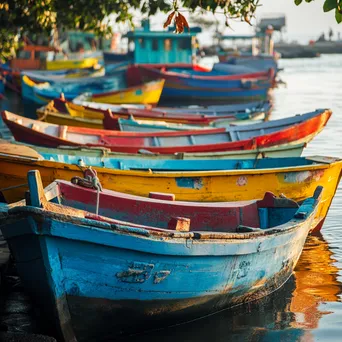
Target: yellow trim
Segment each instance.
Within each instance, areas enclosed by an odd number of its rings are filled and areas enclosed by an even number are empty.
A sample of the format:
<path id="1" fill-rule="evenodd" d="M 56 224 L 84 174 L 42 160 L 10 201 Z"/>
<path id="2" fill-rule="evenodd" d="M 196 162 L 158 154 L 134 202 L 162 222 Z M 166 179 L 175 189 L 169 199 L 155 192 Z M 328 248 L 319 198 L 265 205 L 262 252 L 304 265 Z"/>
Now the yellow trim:
<path id="1" fill-rule="evenodd" d="M 61 125 L 92 128 L 103 129 L 103 121 L 101 120 L 89 118 L 71 116 L 71 115 L 54 112 L 47 109 L 46 111 L 39 109 L 36 112 L 39 119 L 49 123 Z"/>
<path id="2" fill-rule="evenodd" d="M 91 102 L 114 104 L 123 104 L 121 103 L 130 104 L 158 104 L 163 88 L 165 80 L 161 80 L 150 83 L 145 84 L 140 87 L 131 90 L 129 89 L 124 89 L 117 93 L 100 96 L 95 96 L 91 97 Z"/>
<path id="3" fill-rule="evenodd" d="M 89 68 L 94 66 L 98 64 L 98 59 L 96 58 L 84 58 L 86 59 L 76 60 L 61 60 L 47 61 L 46 64 L 46 69 L 49 70 L 53 70 L 72 69 L 80 69 Z"/>
<path id="4" fill-rule="evenodd" d="M 315 189 L 319 185 L 324 187 L 322 200 L 317 213 L 316 220 L 323 219 L 327 213 L 341 177 L 342 161 L 331 160 L 331 163 L 321 163 L 301 167 L 255 170 L 216 171 L 188 172 L 162 172 L 114 170 L 105 168 L 93 167 L 97 172 L 101 183 L 104 188 L 121 192 L 144 196 L 148 196 L 150 192 L 155 191 L 175 194 L 176 200 L 213 202 L 250 200 L 263 197 L 266 191 L 270 191 L 278 196 L 282 194 L 297 201 L 302 200 L 313 195 Z M 43 160 L 25 160 L 19 157 L 7 156 L 0 156 L 0 189 L 26 183 L 26 175 L 29 170 L 36 169 L 40 171 L 45 187 L 56 179 L 70 180 L 74 176 L 82 176 L 79 166 Z M 3 193 L 7 201 L 12 202 L 23 199 L 27 187 L 19 187 Z"/>

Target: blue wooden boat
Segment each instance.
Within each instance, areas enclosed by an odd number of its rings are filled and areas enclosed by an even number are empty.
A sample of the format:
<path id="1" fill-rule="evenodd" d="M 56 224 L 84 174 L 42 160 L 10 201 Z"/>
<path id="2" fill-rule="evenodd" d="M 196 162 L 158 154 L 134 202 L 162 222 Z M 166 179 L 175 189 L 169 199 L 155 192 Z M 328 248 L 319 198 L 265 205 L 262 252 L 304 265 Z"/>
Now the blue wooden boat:
<path id="1" fill-rule="evenodd" d="M 37 83 L 36 81 L 32 80 L 26 75 L 22 75 L 22 97 L 27 100 L 32 101 L 38 104 L 45 104 L 54 99 L 59 97 L 62 92 L 66 99 L 71 100 L 79 95 L 83 93 L 90 92 L 94 94 L 117 90 L 126 86 L 125 74 L 125 70 L 118 70 L 115 75 L 114 72 L 111 76 L 93 77 L 72 78 L 56 79 L 52 82 Z"/>
<path id="2" fill-rule="evenodd" d="M 28 175 L 29 193 L 27 204 L 20 202 L 10 208 L 1 221 L 3 234 L 9 243 L 23 283 L 43 312 L 42 316 L 55 327 L 61 341 L 108 341 L 119 335 L 183 322 L 266 296 L 283 285 L 291 275 L 300 255 L 321 198 L 322 187 L 317 188 L 312 198 L 306 199 L 301 206 L 289 199 L 278 198 L 267 192 L 263 200 L 227 203 L 176 202 L 171 194 L 150 193 L 149 199 L 100 189 L 92 170 L 87 179 L 73 178 L 72 183 L 57 180 L 44 191 L 38 171 L 30 171 Z M 94 180 L 98 190 L 86 188 Z"/>
<path id="3" fill-rule="evenodd" d="M 259 113 L 263 112 L 267 115 L 269 114 L 272 108 L 272 105 L 270 101 L 256 101 L 252 102 L 231 104 L 216 105 L 202 106 L 174 107 L 157 107 L 150 109 L 156 111 L 161 111 L 167 113 L 182 113 L 191 114 L 219 114 L 223 115 L 233 113 Z"/>
<path id="4" fill-rule="evenodd" d="M 259 70 L 255 68 L 244 65 L 239 65 L 224 63 L 214 63 L 212 70 L 221 73 L 225 73 L 234 75 L 239 74 L 245 74 L 258 72 Z M 266 71 L 270 68 L 262 70 L 262 71 Z"/>
<path id="5" fill-rule="evenodd" d="M 81 166 L 103 167 L 108 169 L 125 170 L 141 170 L 158 172 L 199 171 L 211 171 L 220 170 L 224 171 L 245 170 L 261 170 L 264 172 L 269 169 L 273 169 L 274 172 L 280 168 L 297 168 L 317 165 L 321 157 L 316 156 L 300 157 L 269 158 L 257 159 L 210 159 L 194 160 L 160 159 L 147 156 L 143 159 L 123 157 L 95 157 L 84 154 L 80 151 L 75 155 L 71 155 L 61 152 L 57 154 L 41 151 L 40 154 L 42 158 L 46 160 Z"/>
<path id="6" fill-rule="evenodd" d="M 244 66 L 255 70 L 262 71 L 266 71 L 272 68 L 276 74 L 279 70 L 278 65 L 276 60 L 273 56 L 267 55 L 260 55 L 254 56 L 245 54 L 247 55 L 231 56 L 221 59 L 221 64 L 216 66 L 216 70 L 220 70 L 222 72 L 225 70 L 229 70 L 229 68 L 225 69 L 225 65 Z"/>
<path id="7" fill-rule="evenodd" d="M 99 158 L 99 160 L 105 157 L 111 158 L 143 160 L 148 159 L 160 159 L 197 160 L 204 160 L 225 159 L 250 159 L 275 158 L 300 157 L 306 145 L 305 143 L 299 144 L 292 144 L 252 150 L 224 152 L 198 153 L 182 153 L 168 154 L 152 153 L 147 150 L 140 150 L 137 154 L 119 153 L 111 152 L 105 148 L 90 148 L 61 146 L 60 148 L 49 148 L 25 144 L 25 148 L 34 150 L 39 154 L 34 157 L 39 159 L 41 157 L 40 153 L 46 153 L 50 155 L 65 155 L 87 157 Z M 7 153 L 11 152 L 17 155 L 19 151 L 12 145 L 17 144 L 22 148 L 22 144 L 15 142 L 11 142 L 11 147 L 5 151 Z M 0 154 L 5 152 L 4 151 L 5 144 L 1 144 Z M 31 155 L 32 151 L 31 150 L 27 156 Z"/>
<path id="8" fill-rule="evenodd" d="M 20 72 L 21 77 L 26 76 L 32 80 L 38 83 L 45 82 L 55 83 L 56 82 L 74 82 L 76 78 L 77 80 L 83 79 L 88 77 L 103 76 L 105 71 L 105 68 L 97 68 L 99 69 L 91 68 L 85 69 L 77 69 L 55 70 L 25 70 Z"/>
<path id="9" fill-rule="evenodd" d="M 142 66 L 137 66 L 142 79 L 150 79 L 165 78 L 165 83 L 162 95 L 162 99 L 167 100 L 176 99 L 186 101 L 197 101 L 213 103 L 221 101 L 226 102 L 232 101 L 239 102 L 245 102 L 255 100 L 266 99 L 269 90 L 273 83 L 273 73 L 262 75 L 262 73 L 238 75 L 226 75 L 222 72 L 219 76 L 210 72 L 203 72 L 199 71 L 192 75 L 195 71 L 185 74 L 185 72 L 163 71 L 154 67 Z"/>

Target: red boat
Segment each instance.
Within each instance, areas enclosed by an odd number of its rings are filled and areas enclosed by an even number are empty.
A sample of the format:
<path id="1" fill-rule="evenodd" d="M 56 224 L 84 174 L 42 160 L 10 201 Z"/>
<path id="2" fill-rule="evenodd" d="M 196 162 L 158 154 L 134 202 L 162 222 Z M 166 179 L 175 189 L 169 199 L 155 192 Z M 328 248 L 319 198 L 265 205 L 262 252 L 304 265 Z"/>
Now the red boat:
<path id="1" fill-rule="evenodd" d="M 46 111 L 54 113 L 58 112 L 59 113 L 76 116 L 92 118 L 99 118 L 102 114 L 104 127 L 107 129 L 117 129 L 117 124 L 113 126 L 113 120 L 108 119 L 109 116 L 113 116 L 117 119 L 119 118 L 128 119 L 132 116 L 139 120 L 158 120 L 167 122 L 187 124 L 188 125 L 196 125 L 207 126 L 215 121 L 223 119 L 228 121 L 241 120 L 251 120 L 264 112 L 268 115 L 271 105 L 267 102 L 265 102 L 265 112 L 262 107 L 261 110 L 249 113 L 245 112 L 229 113 L 225 113 L 205 114 L 207 115 L 189 113 L 175 112 L 174 113 L 160 110 L 155 110 L 140 108 L 123 108 L 119 110 L 111 110 L 92 107 L 83 105 L 81 106 L 60 98 L 56 98 L 47 105 L 37 110 L 37 114 L 41 117 L 45 115 Z"/>
<path id="2" fill-rule="evenodd" d="M 205 102 L 210 103 L 245 102 L 263 99 L 267 99 L 268 91 L 274 84 L 274 70 L 259 72 L 233 75 L 215 71 L 202 71 L 186 68 L 187 69 L 179 68 L 150 65 L 137 65 L 129 68 L 127 75 L 131 82 L 145 82 L 150 80 L 161 79 L 165 79 L 165 82 L 161 98 L 163 100 L 188 102 L 196 104 Z"/>
<path id="3" fill-rule="evenodd" d="M 163 73 L 164 78 L 169 79 L 167 78 L 173 79 L 173 77 L 180 74 L 183 78 L 191 78 L 199 80 L 210 80 L 215 81 L 250 79 L 274 79 L 274 72 L 271 68 L 270 70 L 245 74 L 218 74 L 212 71 L 198 65 L 190 64 L 137 64 L 129 66 L 127 73 L 128 78 L 132 83 L 140 82 L 147 77 L 154 79 L 159 72 Z"/>
<path id="4" fill-rule="evenodd" d="M 216 129 L 168 132 L 141 133 L 113 131 L 78 127 L 60 126 L 26 118 L 5 111 L 1 112 L 3 120 L 11 131 L 16 140 L 31 144 L 52 147 L 57 147 L 63 145 L 73 146 L 104 147 L 116 152 L 137 153 L 142 149 L 146 149 L 155 152 L 170 154 L 178 152 L 208 152 L 252 149 L 282 145 L 292 143 L 308 142 L 324 128 L 332 113 L 328 108 L 305 114 L 254 125 L 234 126 L 227 129 L 221 128 Z"/>

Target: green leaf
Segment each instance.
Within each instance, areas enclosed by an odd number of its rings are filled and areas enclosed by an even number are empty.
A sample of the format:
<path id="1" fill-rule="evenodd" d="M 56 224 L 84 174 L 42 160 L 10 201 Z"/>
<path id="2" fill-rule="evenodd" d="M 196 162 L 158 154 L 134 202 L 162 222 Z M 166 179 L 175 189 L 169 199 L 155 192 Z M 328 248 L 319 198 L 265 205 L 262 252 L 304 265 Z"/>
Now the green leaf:
<path id="1" fill-rule="evenodd" d="M 336 8 L 335 12 L 335 16 L 337 23 L 341 23 L 342 21 L 342 13 L 339 12 L 338 8 Z"/>
<path id="2" fill-rule="evenodd" d="M 336 8 L 337 8 L 337 0 L 325 0 L 323 7 L 324 12 L 327 12 L 332 10 Z"/>
<path id="3" fill-rule="evenodd" d="M 300 5 L 302 2 L 302 0 L 294 0 L 296 6 L 297 4 L 297 6 Z"/>

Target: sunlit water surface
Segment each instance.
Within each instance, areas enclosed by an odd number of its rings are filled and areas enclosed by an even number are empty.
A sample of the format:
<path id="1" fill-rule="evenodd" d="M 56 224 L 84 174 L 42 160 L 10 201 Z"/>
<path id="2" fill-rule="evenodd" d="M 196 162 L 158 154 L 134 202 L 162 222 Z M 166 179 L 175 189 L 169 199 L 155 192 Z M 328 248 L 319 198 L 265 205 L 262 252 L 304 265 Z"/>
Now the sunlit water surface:
<path id="1" fill-rule="evenodd" d="M 322 230 L 322 235 L 309 237 L 299 262 L 292 277 L 280 290 L 255 304 L 249 304 L 234 310 L 230 310 L 187 324 L 129 338 L 129 341 L 239 341 L 303 341 L 307 342 L 320 341 L 342 341 L 342 306 L 341 302 L 342 250 L 342 185 L 340 185 Z M 332 108 L 333 115 L 324 131 L 310 143 L 304 155 L 324 155 L 342 157 L 342 55 L 328 55 L 315 59 L 280 60 L 280 66 L 284 68 L 279 77 L 287 84 L 272 91 L 272 97 L 274 108 L 270 119 L 276 119 L 310 111 L 320 108 Z M 9 96 L 8 101 L 3 101 L 2 106 L 19 112 L 23 112 L 23 106 Z M 32 108 L 24 108 L 28 115 L 32 116 Z"/>
<path id="2" fill-rule="evenodd" d="M 321 341 L 342 342 L 342 305 L 341 301 L 342 285 L 342 182 L 338 189 L 322 231 L 322 235 L 309 237 L 293 276 L 281 289 L 256 304 L 249 304 L 234 310 L 230 310 L 184 325 L 130 338 L 129 341 L 220 341 L 224 342 L 239 341 L 260 341 L 265 342 L 282 341 L 303 341 L 308 342 Z M 285 70 L 280 73 L 280 78 L 287 84 L 272 91 L 274 106 L 271 119 L 276 119 L 315 110 L 319 108 L 332 108 L 333 115 L 324 131 L 311 142 L 305 151 L 305 155 L 324 155 L 342 157 L 342 55 L 326 55 L 316 59 L 303 59 L 281 60 L 279 64 Z"/>

